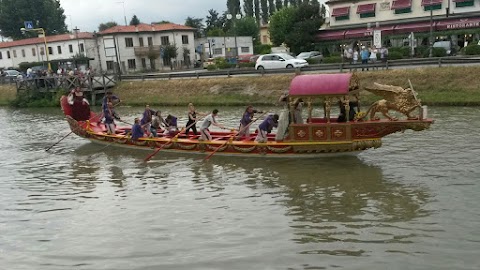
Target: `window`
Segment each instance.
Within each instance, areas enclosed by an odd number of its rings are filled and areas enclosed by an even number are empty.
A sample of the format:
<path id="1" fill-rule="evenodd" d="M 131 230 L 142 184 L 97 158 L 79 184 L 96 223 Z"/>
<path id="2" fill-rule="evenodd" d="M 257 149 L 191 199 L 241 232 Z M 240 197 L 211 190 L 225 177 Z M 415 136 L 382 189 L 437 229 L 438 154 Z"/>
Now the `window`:
<path id="1" fill-rule="evenodd" d="M 0 54 L 0 60 L 3 59 L 3 56 L 1 51 Z"/>
<path id="2" fill-rule="evenodd" d="M 13 57 L 16 58 L 17 56 L 16 50 L 13 50 Z"/>
<path id="3" fill-rule="evenodd" d="M 344 15 L 346 16 L 339 16 L 335 17 L 335 19 L 336 21 L 349 20 L 349 15 Z"/>
<path id="4" fill-rule="evenodd" d="M 244 53 L 249 53 L 250 52 L 250 48 L 248 47 L 241 47 L 241 52 Z"/>
<path id="5" fill-rule="evenodd" d="M 147 42 L 148 42 L 148 46 L 153 46 L 153 38 L 152 37 L 148 37 Z"/>
<path id="6" fill-rule="evenodd" d="M 142 68 L 145 69 L 147 68 L 146 61 L 146 59 L 145 58 L 141 58 Z"/>
<path id="7" fill-rule="evenodd" d="M 438 10 L 442 9 L 442 4 L 440 3 L 441 4 L 437 4 L 426 6 L 424 6 L 424 11 L 430 11 L 431 9 L 434 10 Z"/>
<path id="8" fill-rule="evenodd" d="M 82 54 L 85 50 L 84 49 L 84 44 L 82 43 L 80 43 L 80 51 Z"/>
<path id="9" fill-rule="evenodd" d="M 136 69 L 136 66 L 135 59 L 128 59 L 128 69 Z"/>
<path id="10" fill-rule="evenodd" d="M 156 69 L 155 60 L 156 59 L 150 59 L 150 67 L 153 71 L 154 70 Z"/>
<path id="11" fill-rule="evenodd" d="M 215 48 L 213 52 L 215 55 L 222 55 L 223 51 L 222 48 Z"/>
<path id="12" fill-rule="evenodd" d="M 26 57 L 25 51 L 23 48 L 21 51 L 22 55 L 22 57 Z"/>
<path id="13" fill-rule="evenodd" d="M 10 51 L 7 51 L 7 58 L 10 59 L 11 58 Z"/>
<path id="14" fill-rule="evenodd" d="M 48 53 L 49 55 L 53 55 L 53 48 L 52 47 L 48 47 Z"/>
<path id="15" fill-rule="evenodd" d="M 61 46 L 57 46 L 57 50 L 58 54 L 62 54 L 62 50 Z"/>
<path id="16" fill-rule="evenodd" d="M 125 43 L 126 47 L 133 47 L 133 39 L 131 38 L 125 38 Z"/>
<path id="17" fill-rule="evenodd" d="M 268 36 L 267 35 L 263 35 L 262 37 L 263 43 L 266 43 L 264 44 L 268 43 Z"/>
<path id="18" fill-rule="evenodd" d="M 45 53 L 44 47 L 40 47 L 40 55 L 44 55 Z"/>
<path id="19" fill-rule="evenodd" d="M 114 62 L 112 61 L 106 61 L 107 70 L 114 70 Z"/>
<path id="20" fill-rule="evenodd" d="M 169 37 L 167 36 L 162 36 L 161 39 L 161 45 L 169 45 Z"/>
<path id="21" fill-rule="evenodd" d="M 143 37 L 139 37 L 139 45 L 140 47 L 144 47 L 144 42 Z"/>
<path id="22" fill-rule="evenodd" d="M 375 12 L 370 12 L 368 13 L 364 13 L 360 14 L 360 18 L 366 18 L 375 17 Z"/>
<path id="23" fill-rule="evenodd" d="M 73 53 L 73 45 L 70 44 L 69 47 L 69 52 L 72 53 Z"/>
<path id="24" fill-rule="evenodd" d="M 182 44 L 188 44 L 189 43 L 188 39 L 188 35 L 182 35 Z"/>
<path id="25" fill-rule="evenodd" d="M 32 48 L 32 56 L 36 56 L 36 49 L 34 48 Z"/>
<path id="26" fill-rule="evenodd" d="M 465 7 L 474 6 L 474 0 L 467 0 L 465 1 L 461 1 L 455 2 L 455 7 L 459 8 L 460 7 Z"/>
<path id="27" fill-rule="evenodd" d="M 395 9 L 395 14 L 398 14 L 411 13 L 411 7 L 407 7 L 409 8 L 399 9 Z"/>

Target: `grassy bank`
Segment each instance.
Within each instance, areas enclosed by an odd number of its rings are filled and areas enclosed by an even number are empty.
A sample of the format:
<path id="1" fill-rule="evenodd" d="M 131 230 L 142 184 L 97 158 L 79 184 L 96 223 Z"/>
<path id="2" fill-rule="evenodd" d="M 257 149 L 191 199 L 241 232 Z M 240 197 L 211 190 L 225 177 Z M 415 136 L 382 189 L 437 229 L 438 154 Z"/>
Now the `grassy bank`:
<path id="1" fill-rule="evenodd" d="M 280 95 L 288 90 L 290 82 L 295 75 L 251 76 L 224 78 L 179 79 L 169 80 L 131 81 L 119 83 L 114 92 L 122 98 L 124 105 L 177 105 L 184 106 L 191 101 L 197 105 L 208 105 L 229 106 L 250 104 L 255 105 L 263 105 L 274 104 Z M 410 79 L 422 102 L 427 105 L 453 105 L 457 106 L 480 105 L 480 80 L 476 79 L 480 71 L 480 67 L 445 67 L 443 68 L 430 68 L 374 71 L 357 73 L 362 86 L 370 85 L 374 82 L 408 87 L 408 79 Z M 0 104 L 6 104 L 15 98 L 15 87 L 8 86 L 0 86 Z M 363 99 L 366 104 L 380 98 L 366 92 Z"/>
<path id="2" fill-rule="evenodd" d="M 0 105 L 7 105 L 16 98 L 16 88 L 14 84 L 7 84 L 5 85 L 0 85 Z"/>
<path id="3" fill-rule="evenodd" d="M 129 82 L 123 82 L 114 90 L 127 104 L 136 105 L 152 104 L 157 105 L 184 105 L 190 101 L 198 105 L 240 105 L 251 104 L 256 105 L 273 104 L 282 93 L 288 90 L 291 81 L 294 75 L 273 75 L 271 76 L 194 79 L 166 80 Z M 414 88 L 418 93 L 424 104 L 431 105 L 454 105 L 459 106 L 480 104 L 480 81 L 477 77 L 480 72 L 480 67 L 445 67 L 443 68 L 430 68 L 374 71 L 357 73 L 362 86 L 368 85 L 374 82 L 408 87 L 408 78 L 412 81 Z M 371 102 L 379 98 L 365 92 L 364 101 Z"/>

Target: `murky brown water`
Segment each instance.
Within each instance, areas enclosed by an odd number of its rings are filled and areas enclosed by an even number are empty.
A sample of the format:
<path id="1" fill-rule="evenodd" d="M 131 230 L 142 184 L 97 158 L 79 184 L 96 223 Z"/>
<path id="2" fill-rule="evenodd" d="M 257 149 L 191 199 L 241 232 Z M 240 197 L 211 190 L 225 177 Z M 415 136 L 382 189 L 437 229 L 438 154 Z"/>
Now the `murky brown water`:
<path id="1" fill-rule="evenodd" d="M 479 108 L 430 108 L 429 114 L 438 121 L 426 132 L 397 134 L 387 137 L 382 148 L 365 152 L 356 157 L 345 157 L 303 160 L 279 160 L 214 157 L 205 164 L 199 156 L 184 156 L 159 152 L 153 161 L 146 164 L 142 160 L 149 152 L 120 149 L 95 145 L 71 135 L 48 152 L 43 151 L 70 131 L 57 109 L 15 110 L 0 107 L 0 124 L 2 128 L 0 145 L 0 269 L 13 269 L 480 269 L 480 217 L 479 210 L 480 179 Z M 234 127 L 243 108 L 224 108 L 222 120 Z M 141 113 L 141 108 L 119 108 L 127 120 Z M 184 108 L 165 108 L 180 116 Z"/>

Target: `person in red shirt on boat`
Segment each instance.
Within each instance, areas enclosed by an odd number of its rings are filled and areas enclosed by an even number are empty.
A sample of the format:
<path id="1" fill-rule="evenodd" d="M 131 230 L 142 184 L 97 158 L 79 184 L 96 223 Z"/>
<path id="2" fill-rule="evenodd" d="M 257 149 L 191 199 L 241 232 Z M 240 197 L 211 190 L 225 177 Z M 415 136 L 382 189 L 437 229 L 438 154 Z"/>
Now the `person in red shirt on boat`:
<path id="1" fill-rule="evenodd" d="M 132 141 L 136 141 L 140 138 L 144 136 L 144 128 L 140 123 L 140 122 L 139 118 L 135 118 L 134 121 L 134 125 L 132 126 L 131 135 L 131 139 Z"/>
<path id="2" fill-rule="evenodd" d="M 249 137 L 250 135 L 249 124 L 251 123 L 255 113 L 263 113 L 262 111 L 258 111 L 253 108 L 253 106 L 249 105 L 246 109 L 240 121 L 239 132 L 236 139 L 240 139 L 242 137 Z"/>
<path id="3" fill-rule="evenodd" d="M 89 102 L 84 98 L 83 91 L 81 91 L 80 87 L 77 87 L 70 92 L 67 98 L 69 104 L 71 105 L 72 109 L 72 118 L 78 121 L 85 121 L 90 119 L 90 111 Z"/>
<path id="4" fill-rule="evenodd" d="M 210 124 L 211 125 L 213 125 L 223 129 L 227 129 L 226 127 L 216 122 L 215 118 L 217 115 L 219 111 L 216 109 L 214 109 L 211 114 L 207 115 L 203 121 L 201 125 L 200 130 L 201 136 L 199 140 L 212 140 L 212 137 L 209 131 Z"/>
<path id="5" fill-rule="evenodd" d="M 107 134 L 115 134 L 115 125 L 114 121 L 115 119 L 120 120 L 120 118 L 113 108 L 113 104 L 110 102 L 107 103 L 107 108 L 103 111 L 105 120 L 104 122 L 107 132 Z"/>
<path id="6" fill-rule="evenodd" d="M 275 115 L 269 115 L 258 127 L 258 133 L 255 140 L 257 142 L 263 143 L 267 142 L 268 138 L 268 134 L 271 133 L 271 132 L 273 128 L 278 126 L 279 115 L 277 114 L 273 114 Z"/>

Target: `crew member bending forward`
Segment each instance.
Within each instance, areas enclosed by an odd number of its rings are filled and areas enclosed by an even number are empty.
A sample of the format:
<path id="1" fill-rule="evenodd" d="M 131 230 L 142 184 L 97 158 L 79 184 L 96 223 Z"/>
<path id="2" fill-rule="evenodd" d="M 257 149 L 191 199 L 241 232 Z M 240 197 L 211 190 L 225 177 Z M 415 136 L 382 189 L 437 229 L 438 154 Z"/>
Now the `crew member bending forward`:
<path id="1" fill-rule="evenodd" d="M 257 142 L 263 143 L 267 142 L 268 138 L 267 135 L 272 132 L 273 127 L 277 127 L 278 125 L 279 114 L 275 114 L 273 115 L 269 115 L 258 127 L 258 133 L 255 140 Z"/>
<path id="2" fill-rule="evenodd" d="M 104 113 L 105 121 L 104 121 L 107 132 L 107 134 L 115 134 L 115 125 L 114 121 L 115 119 L 120 120 L 120 118 L 113 108 L 113 106 L 112 102 L 108 102 L 107 104 L 107 108 L 104 111 Z"/>
<path id="3" fill-rule="evenodd" d="M 218 113 L 218 109 L 214 109 L 211 114 L 208 115 L 203 121 L 201 125 L 200 130 L 201 135 L 200 140 L 212 140 L 212 137 L 209 131 L 210 124 L 211 125 L 213 125 L 223 129 L 227 129 L 227 128 L 220 124 L 216 122 L 215 117 L 216 117 Z"/>

